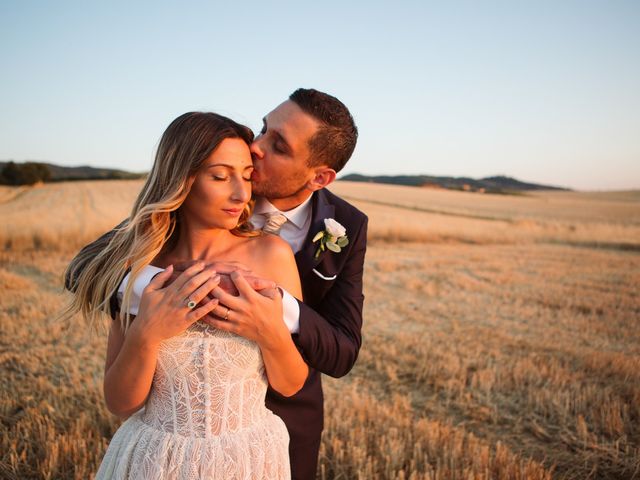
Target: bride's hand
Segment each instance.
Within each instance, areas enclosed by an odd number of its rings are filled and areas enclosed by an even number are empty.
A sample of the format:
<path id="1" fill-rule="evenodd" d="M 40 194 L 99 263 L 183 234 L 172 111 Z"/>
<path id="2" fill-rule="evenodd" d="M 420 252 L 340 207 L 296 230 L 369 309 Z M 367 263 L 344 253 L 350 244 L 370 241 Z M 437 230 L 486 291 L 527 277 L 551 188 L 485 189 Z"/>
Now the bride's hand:
<path id="1" fill-rule="evenodd" d="M 272 281 L 255 276 L 251 270 L 243 264 L 238 262 L 220 261 L 207 264 L 207 268 L 213 268 L 221 277 L 219 287 L 223 290 L 232 295 L 237 296 L 239 292 L 236 287 L 230 276 L 232 272 L 240 272 L 248 284 L 256 291 L 266 291 L 276 288 L 276 283 Z M 175 264 L 173 273 L 167 283 L 172 283 L 183 271 L 197 263 L 197 261 L 186 261 Z"/>
<path id="2" fill-rule="evenodd" d="M 220 302 L 220 307 L 212 313 L 216 316 L 210 315 L 203 319 L 204 322 L 216 328 L 230 332 L 256 342 L 262 348 L 275 350 L 291 339 L 290 333 L 283 319 L 282 294 L 278 288 L 266 288 L 256 292 L 239 272 L 233 272 L 230 276 L 238 291 L 238 296 L 231 295 L 220 288 L 213 289 L 212 293 Z"/>
<path id="3" fill-rule="evenodd" d="M 169 285 L 164 287 L 165 283 L 171 276 L 173 272 L 173 266 L 169 266 L 166 270 L 155 276 L 148 286 L 144 289 L 138 314 L 132 323 L 129 334 L 137 337 L 140 341 L 154 345 L 181 333 L 216 307 L 218 303 L 217 299 L 208 300 L 201 305 L 197 305 L 220 283 L 220 276 L 211 268 L 205 268 L 204 263 L 198 262 L 184 271 Z M 195 302 L 196 308 L 190 309 L 187 305 L 191 301 Z"/>

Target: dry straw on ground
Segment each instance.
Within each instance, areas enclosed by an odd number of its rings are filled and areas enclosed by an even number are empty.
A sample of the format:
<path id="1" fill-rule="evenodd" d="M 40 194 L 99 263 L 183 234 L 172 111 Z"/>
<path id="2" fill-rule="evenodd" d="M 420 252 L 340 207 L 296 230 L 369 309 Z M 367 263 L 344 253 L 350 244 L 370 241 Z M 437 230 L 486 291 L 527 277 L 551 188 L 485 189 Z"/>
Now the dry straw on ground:
<path id="1" fill-rule="evenodd" d="M 333 190 L 349 198 L 370 216 L 370 247 L 366 262 L 364 343 L 357 366 L 346 379 L 326 379 L 326 429 L 322 445 L 319 478 L 402 479 L 640 479 L 640 198 L 637 192 L 610 194 L 546 193 L 517 197 L 340 183 Z M 79 318 L 65 326 L 47 321 L 61 304 L 61 272 L 77 248 L 126 216 L 141 182 L 118 181 L 58 184 L 29 189 L 0 189 L 0 416 L 0 479 L 90 478 L 118 424 L 102 405 L 101 382 L 105 340 L 101 333 L 90 333 Z"/>

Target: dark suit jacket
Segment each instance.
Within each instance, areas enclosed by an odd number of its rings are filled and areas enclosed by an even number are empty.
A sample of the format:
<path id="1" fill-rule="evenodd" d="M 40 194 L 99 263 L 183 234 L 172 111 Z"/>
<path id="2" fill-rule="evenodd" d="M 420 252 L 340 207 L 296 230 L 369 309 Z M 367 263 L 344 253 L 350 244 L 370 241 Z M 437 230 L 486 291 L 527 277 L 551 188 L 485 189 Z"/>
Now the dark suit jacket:
<path id="1" fill-rule="evenodd" d="M 269 388 L 265 404 L 283 419 L 290 433 L 290 450 L 293 479 L 315 479 L 317 459 L 323 425 L 323 399 L 320 372 L 335 377 L 340 377 L 348 373 L 356 361 L 361 343 L 362 309 L 364 299 L 362 282 L 367 232 L 367 216 L 328 190 L 324 189 L 314 193 L 312 200 L 312 220 L 308 235 L 301 250 L 295 256 L 301 280 L 304 302 L 300 302 L 300 330 L 293 338 L 311 370 L 304 386 L 296 395 L 286 398 Z M 325 228 L 324 222 L 325 218 L 333 218 L 345 227 L 350 243 L 339 253 L 325 251 L 315 258 L 318 243 L 312 243 L 313 236 Z M 112 230 L 82 250 L 98 253 L 107 245 L 113 235 Z M 75 290 L 76 278 L 65 278 L 66 289 Z M 111 299 L 112 311 L 118 309 L 115 294 Z M 335 277 L 332 281 L 321 278 L 314 270 L 328 278 Z"/>
<path id="2" fill-rule="evenodd" d="M 312 201 L 312 221 L 308 235 L 302 248 L 295 256 L 301 280 L 304 302 L 300 302 L 300 330 L 294 339 L 310 369 L 310 374 L 304 386 L 296 395 L 286 398 L 269 388 L 266 401 L 267 406 L 284 420 L 290 433 L 290 449 L 293 477 L 297 479 L 314 479 L 315 475 L 320 438 L 323 427 L 323 398 L 320 372 L 335 377 L 340 377 L 348 373 L 356 361 L 361 344 L 362 311 L 363 303 L 363 270 L 367 233 L 367 216 L 328 190 L 324 189 L 315 192 Z M 339 254 L 326 250 L 316 259 L 314 256 L 319 244 L 312 242 L 313 237 L 325 228 L 324 222 L 325 218 L 333 218 L 345 227 L 350 242 Z M 336 277 L 332 280 L 322 279 L 316 272 L 327 278 Z"/>

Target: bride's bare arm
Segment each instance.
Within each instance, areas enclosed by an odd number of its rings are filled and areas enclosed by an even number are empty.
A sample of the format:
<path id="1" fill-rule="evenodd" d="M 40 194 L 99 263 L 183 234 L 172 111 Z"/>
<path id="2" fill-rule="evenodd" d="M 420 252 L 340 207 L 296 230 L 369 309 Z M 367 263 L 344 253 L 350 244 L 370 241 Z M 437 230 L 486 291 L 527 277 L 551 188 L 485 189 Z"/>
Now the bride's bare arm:
<path id="1" fill-rule="evenodd" d="M 117 319 L 112 322 L 108 340 L 104 380 L 104 395 L 107 408 L 114 414 L 120 417 L 127 417 L 142 407 L 145 403 L 149 393 L 156 365 L 157 353 L 159 344 L 147 341 L 138 335 L 124 335 L 119 321 Z"/>
<path id="2" fill-rule="evenodd" d="M 219 283 L 219 276 L 202 265 L 195 265 L 186 271 L 168 287 L 163 288 L 164 283 L 171 275 L 171 267 L 157 275 L 144 290 L 138 314 L 132 322 L 126 334 L 122 330 L 118 320 L 112 322 L 108 340 L 104 382 L 104 396 L 108 409 L 116 415 L 123 417 L 129 416 L 144 405 L 149 394 L 156 365 L 158 350 L 161 342 L 180 333 L 209 312 L 218 304 L 217 300 L 210 300 L 200 307 L 189 311 L 184 300 L 188 297 L 198 303 Z"/>

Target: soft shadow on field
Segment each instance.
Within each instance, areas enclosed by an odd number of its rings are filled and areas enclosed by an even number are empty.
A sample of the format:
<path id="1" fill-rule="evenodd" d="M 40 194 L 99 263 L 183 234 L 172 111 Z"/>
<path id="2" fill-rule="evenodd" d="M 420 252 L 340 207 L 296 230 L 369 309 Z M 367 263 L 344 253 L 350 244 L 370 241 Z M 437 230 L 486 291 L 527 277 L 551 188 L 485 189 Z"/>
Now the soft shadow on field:
<path id="1" fill-rule="evenodd" d="M 640 255 L 632 250 L 574 247 L 571 242 L 638 245 L 640 208 L 626 197 L 569 197 L 511 198 L 413 189 L 393 190 L 394 197 L 384 198 L 385 189 L 338 184 L 335 190 L 357 198 L 354 202 L 370 216 L 370 245 L 365 270 L 365 309 L 364 342 L 358 363 L 350 375 L 340 380 L 326 379 L 326 427 L 322 446 L 319 478 L 452 479 L 640 478 Z M 8 218 L 0 235 L 0 479 L 91 478 L 118 423 L 105 409 L 101 391 L 105 335 L 91 332 L 79 318 L 64 326 L 48 322 L 61 305 L 61 274 L 77 247 L 125 217 L 141 182 L 81 182 L 16 192 L 0 189 L 0 213 Z M 419 211 L 416 205 L 438 211 L 455 210 L 459 215 Z M 396 206 L 367 203 L 366 195 Z M 543 207 L 560 201 L 561 209 Z"/>

